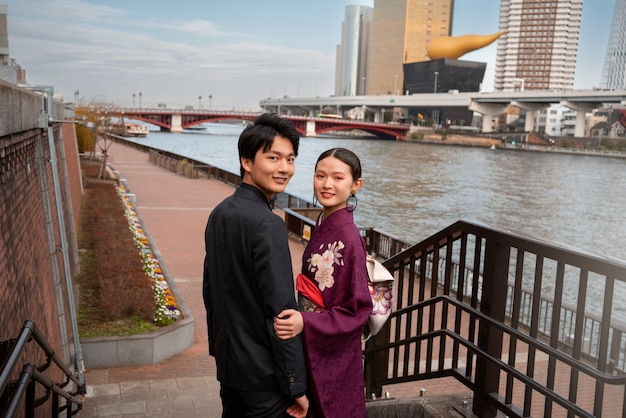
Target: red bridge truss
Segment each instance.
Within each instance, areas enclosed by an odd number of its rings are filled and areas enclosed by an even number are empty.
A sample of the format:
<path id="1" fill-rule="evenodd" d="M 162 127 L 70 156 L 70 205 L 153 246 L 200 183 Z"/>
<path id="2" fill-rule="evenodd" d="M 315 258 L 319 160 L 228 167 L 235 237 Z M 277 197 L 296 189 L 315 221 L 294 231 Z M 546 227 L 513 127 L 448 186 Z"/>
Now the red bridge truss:
<path id="1" fill-rule="evenodd" d="M 159 126 L 163 130 L 178 132 L 198 124 L 237 120 L 246 121 L 254 121 L 261 112 L 216 111 L 206 110 L 183 110 L 157 108 L 153 109 L 117 109 L 109 111 L 109 115 L 142 121 Z M 314 136 L 335 131 L 358 130 L 366 132 L 383 139 L 404 139 L 409 131 L 409 125 L 403 124 L 397 124 L 375 123 L 355 120 L 341 119 L 332 119 L 287 115 L 280 116 L 291 121 L 301 136 Z"/>

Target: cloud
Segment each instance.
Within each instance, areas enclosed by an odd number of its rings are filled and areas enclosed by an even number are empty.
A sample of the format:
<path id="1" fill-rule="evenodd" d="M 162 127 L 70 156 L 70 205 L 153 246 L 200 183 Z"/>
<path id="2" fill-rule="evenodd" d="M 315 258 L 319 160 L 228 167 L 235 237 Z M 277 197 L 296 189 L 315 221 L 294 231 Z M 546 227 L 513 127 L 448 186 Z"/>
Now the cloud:
<path id="1" fill-rule="evenodd" d="M 127 102 L 134 92 L 142 90 L 147 93 L 144 97 L 154 97 L 153 104 L 159 101 L 184 103 L 180 97 L 197 97 L 200 91 L 212 90 L 216 99 L 221 98 L 226 106 L 242 105 L 256 107 L 260 98 L 266 97 L 271 89 L 295 96 L 300 84 L 308 84 L 308 95 L 313 95 L 313 84 L 320 80 L 330 88 L 334 72 L 334 57 L 317 51 L 298 48 L 288 48 L 208 20 L 196 19 L 182 21 L 151 18 L 138 20 L 128 12 L 107 6 L 90 4 L 80 0 L 59 0 L 52 2 L 25 0 L 23 4 L 19 2 L 9 10 L 11 55 L 27 70 L 27 81 L 34 84 L 55 84 L 66 96 L 78 89 L 91 96 L 103 96 L 112 101 L 122 99 Z"/>

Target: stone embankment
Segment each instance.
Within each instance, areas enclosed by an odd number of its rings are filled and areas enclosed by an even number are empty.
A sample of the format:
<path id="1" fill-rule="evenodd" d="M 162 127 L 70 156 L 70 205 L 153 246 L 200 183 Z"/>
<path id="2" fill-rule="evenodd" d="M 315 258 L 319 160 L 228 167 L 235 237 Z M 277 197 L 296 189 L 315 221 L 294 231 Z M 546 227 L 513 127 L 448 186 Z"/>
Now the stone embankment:
<path id="1" fill-rule="evenodd" d="M 420 139 L 407 138 L 407 142 L 427 143 L 431 144 L 444 145 L 470 146 L 473 147 L 484 147 L 489 148 L 492 146 L 498 146 L 502 144 L 501 140 L 487 137 L 469 136 L 453 134 L 448 134 L 444 139 L 441 134 L 430 133 L 432 134 L 426 134 Z"/>

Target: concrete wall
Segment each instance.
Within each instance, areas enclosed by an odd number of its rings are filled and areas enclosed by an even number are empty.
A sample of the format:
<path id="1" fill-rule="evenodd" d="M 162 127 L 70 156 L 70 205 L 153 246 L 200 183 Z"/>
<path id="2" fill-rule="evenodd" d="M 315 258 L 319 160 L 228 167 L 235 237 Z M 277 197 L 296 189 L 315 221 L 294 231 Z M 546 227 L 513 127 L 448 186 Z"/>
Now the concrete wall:
<path id="1" fill-rule="evenodd" d="M 62 127 L 67 124 L 55 123 L 48 129 L 48 117 L 42 118 L 42 95 L 0 81 L 0 316 L 2 323 L 0 330 L 0 342 L 17 337 L 25 320 L 33 319 L 37 328 L 64 361 L 69 364 L 73 361 L 72 332 L 66 277 L 72 277 L 78 267 L 74 214 L 79 214 L 82 189 L 76 142 L 71 130 L 66 132 L 67 139 L 63 140 Z M 30 362 L 44 363 L 43 351 L 30 342 L 13 377 L 19 372 L 23 363 Z M 62 117 L 63 103 L 54 103 L 54 119 Z M 56 189 L 52 169 L 58 173 L 59 179 Z M 62 248 L 62 233 L 67 239 L 67 246 Z M 60 376 L 49 375 L 56 381 L 60 381 Z M 65 263 L 64 253 L 69 255 L 69 262 Z M 63 222 L 65 230 L 59 228 Z M 59 206 L 62 217 L 57 211 Z"/>

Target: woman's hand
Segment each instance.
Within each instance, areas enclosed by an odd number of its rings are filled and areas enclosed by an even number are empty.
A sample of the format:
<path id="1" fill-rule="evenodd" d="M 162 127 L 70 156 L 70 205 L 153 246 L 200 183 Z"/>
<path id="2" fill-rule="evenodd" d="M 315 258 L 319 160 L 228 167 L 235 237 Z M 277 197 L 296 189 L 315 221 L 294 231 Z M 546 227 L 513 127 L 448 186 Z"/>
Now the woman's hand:
<path id="1" fill-rule="evenodd" d="M 306 395 L 295 399 L 294 403 L 287 408 L 286 412 L 291 416 L 297 418 L 305 418 L 309 407 L 309 401 Z"/>
<path id="2" fill-rule="evenodd" d="M 274 327 L 276 334 L 280 339 L 285 340 L 295 337 L 302 332 L 304 326 L 302 314 L 298 311 L 293 309 L 286 309 L 279 313 L 274 319 Z"/>

